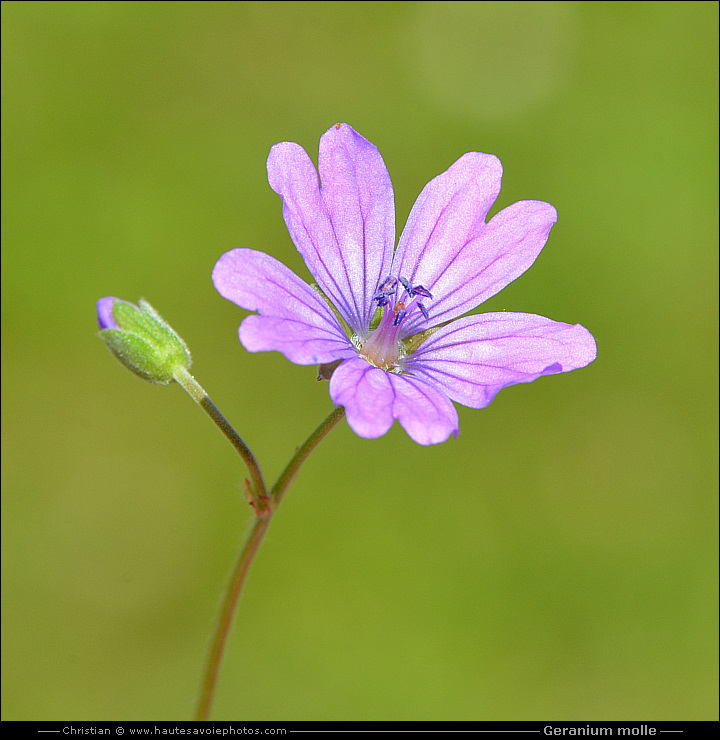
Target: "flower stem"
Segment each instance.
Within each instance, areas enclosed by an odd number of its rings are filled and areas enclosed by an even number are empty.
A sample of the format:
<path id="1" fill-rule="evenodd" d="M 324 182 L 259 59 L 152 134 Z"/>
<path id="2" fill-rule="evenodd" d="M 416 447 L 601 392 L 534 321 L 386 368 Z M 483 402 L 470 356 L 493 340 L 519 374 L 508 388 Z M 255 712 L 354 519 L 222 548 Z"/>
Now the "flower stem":
<path id="1" fill-rule="evenodd" d="M 270 497 L 273 502 L 273 508 L 277 508 L 303 463 L 314 449 L 345 415 L 345 407 L 336 407 L 308 438 L 296 452 L 271 490 Z"/>
<path id="2" fill-rule="evenodd" d="M 208 659 L 195 719 L 199 721 L 205 721 L 209 719 L 213 699 L 223 653 L 230 630 L 232 621 L 249 568 L 269 526 L 272 516 L 272 510 L 266 516 L 256 516 L 240 554 L 226 595 L 218 625 Z"/>
<path id="3" fill-rule="evenodd" d="M 255 457 L 250 449 L 211 400 L 208 395 L 191 374 L 183 367 L 178 367 L 173 374 L 175 380 L 208 415 L 230 442 L 243 460 L 249 472 L 252 482 L 253 503 L 257 511 L 261 511 L 266 504 L 267 498 L 266 489 L 261 470 Z"/>
<path id="4" fill-rule="evenodd" d="M 210 652 L 201 688 L 200 697 L 195 719 L 203 722 L 209 718 L 223 654 L 232 623 L 233 617 L 249 570 L 272 519 L 274 513 L 305 460 L 310 454 L 344 416 L 345 411 L 343 407 L 336 407 L 308 438 L 296 452 L 271 490 L 269 506 L 259 513 L 256 508 L 256 516 L 240 554 L 224 602 L 221 614 Z"/>

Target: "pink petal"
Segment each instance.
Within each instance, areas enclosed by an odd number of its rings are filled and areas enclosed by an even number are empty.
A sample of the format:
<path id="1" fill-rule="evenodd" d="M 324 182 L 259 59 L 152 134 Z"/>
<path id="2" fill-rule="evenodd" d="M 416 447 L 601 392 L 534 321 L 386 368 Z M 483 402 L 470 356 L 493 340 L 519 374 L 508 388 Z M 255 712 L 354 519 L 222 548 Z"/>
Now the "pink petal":
<path id="1" fill-rule="evenodd" d="M 322 136 L 320 147 L 320 167 L 324 184 L 321 192 L 315 168 L 307 154 L 298 144 L 286 142 L 275 145 L 271 150 L 267 164 L 269 184 L 283 199 L 283 214 L 292 239 L 315 279 L 352 328 L 359 333 L 365 332 L 372 315 L 372 299 L 378 278 L 389 265 L 394 237 L 394 208 L 391 184 L 383 160 L 376 148 L 346 124 L 337 124 Z"/>
<path id="2" fill-rule="evenodd" d="M 341 251 L 355 304 L 354 310 L 363 326 L 368 326 L 376 309 L 373 299 L 376 287 L 388 274 L 393 255 L 395 235 L 395 217 L 393 188 L 385 163 L 376 147 L 346 124 L 336 124 L 321 137 L 319 151 L 319 172 L 322 185 L 321 190 Z"/>
<path id="3" fill-rule="evenodd" d="M 591 334 L 581 324 L 571 325 L 532 314 L 503 312 L 483 314 L 464 317 L 437 331 L 411 355 L 406 364 L 407 372 L 434 385 L 455 401 L 469 407 L 478 408 L 487 406 L 499 390 L 509 385 L 530 382 L 543 375 L 566 372 L 586 366 L 596 358 L 596 344 Z"/>
<path id="4" fill-rule="evenodd" d="M 485 218 L 500 192 L 502 173 L 502 166 L 499 159 L 493 155 L 471 152 L 462 156 L 446 171 L 429 182 L 416 200 L 400 238 L 392 269 L 393 276 L 406 278 L 414 285 L 421 285 L 435 294 L 432 287 L 465 245 L 485 224 Z"/>
<path id="5" fill-rule="evenodd" d="M 330 381 L 330 394 L 334 403 L 345 407 L 349 425 L 360 437 L 375 438 L 384 435 L 397 419 L 411 438 L 419 444 L 428 445 L 443 442 L 453 433 L 456 437 L 459 432 L 457 412 L 450 400 L 432 386 L 413 376 L 391 373 L 376 368 L 359 357 L 342 363 L 335 371 Z"/>
<path id="6" fill-rule="evenodd" d="M 399 243 L 392 270 L 393 275 L 407 277 L 413 285 L 423 285 L 434 297 L 425 303 L 431 319 L 427 322 L 419 312 L 407 322 L 404 333 L 409 336 L 426 326 L 430 326 L 459 317 L 501 290 L 531 266 L 544 246 L 558 215 L 552 205 L 539 201 L 521 201 L 503 210 L 486 223 L 485 219 L 500 190 L 502 166 L 495 156 L 473 152 L 463 156 L 444 173 L 431 181 L 422 192 L 413 208 Z"/>
<path id="7" fill-rule="evenodd" d="M 522 201 L 514 204 L 495 215 L 490 222 L 481 228 L 477 237 L 469 241 L 431 288 L 434 298 L 430 303 L 432 324 L 451 320 L 473 309 L 497 293 L 523 273 L 532 265 L 547 241 L 551 227 L 558 220 L 554 206 L 541 201 Z M 410 326 L 408 331 L 418 331 Z"/>
<path id="8" fill-rule="evenodd" d="M 215 287 L 221 295 L 245 309 L 259 313 L 244 319 L 239 331 L 240 339 L 247 350 L 252 352 L 274 350 L 282 352 L 289 360 L 298 364 L 317 364 L 354 356 L 354 349 L 326 302 L 309 286 L 284 265 L 268 255 L 251 249 L 234 249 L 222 256 L 215 266 L 212 276 Z"/>

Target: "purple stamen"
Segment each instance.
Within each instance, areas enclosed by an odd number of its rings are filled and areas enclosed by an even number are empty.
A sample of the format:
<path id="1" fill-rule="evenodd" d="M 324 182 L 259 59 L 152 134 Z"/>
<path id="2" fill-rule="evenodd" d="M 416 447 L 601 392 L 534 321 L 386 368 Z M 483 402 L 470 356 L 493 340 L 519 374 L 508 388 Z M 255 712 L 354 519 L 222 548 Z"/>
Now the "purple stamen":
<path id="1" fill-rule="evenodd" d="M 396 289 L 397 281 L 394 277 L 387 277 L 378 287 L 374 296 L 373 300 L 377 301 L 379 307 L 385 306 L 389 303 L 388 296 L 393 295 Z"/>
<path id="2" fill-rule="evenodd" d="M 432 299 L 432 294 L 427 289 L 422 286 L 418 285 L 413 287 L 413 294 L 422 296 L 423 297 Z"/>
<path id="3" fill-rule="evenodd" d="M 393 326 L 399 326 L 407 314 L 406 310 L 401 309 L 396 312 L 393 321 Z"/>
<path id="4" fill-rule="evenodd" d="M 425 319 L 425 320 L 429 320 L 429 314 L 427 310 L 424 305 L 420 302 L 418 302 L 417 305 L 418 307 L 421 311 Z"/>
<path id="5" fill-rule="evenodd" d="M 397 284 L 397 280 L 391 276 L 389 276 L 377 287 L 377 294 L 386 294 L 390 293 L 394 291 Z"/>

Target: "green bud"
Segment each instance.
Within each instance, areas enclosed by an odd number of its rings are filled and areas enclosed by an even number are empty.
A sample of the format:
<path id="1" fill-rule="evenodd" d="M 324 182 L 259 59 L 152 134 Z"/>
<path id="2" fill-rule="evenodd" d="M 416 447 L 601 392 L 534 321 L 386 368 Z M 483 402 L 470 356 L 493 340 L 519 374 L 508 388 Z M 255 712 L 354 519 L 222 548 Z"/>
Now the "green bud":
<path id="1" fill-rule="evenodd" d="M 108 348 L 122 364 L 134 373 L 151 383 L 166 384 L 172 381 L 175 373 L 180 368 L 189 369 L 191 362 L 190 352 L 182 339 L 144 299 L 138 300 L 138 306 L 113 297 L 106 297 L 98 301 L 97 308 L 100 330 L 98 334 Z"/>

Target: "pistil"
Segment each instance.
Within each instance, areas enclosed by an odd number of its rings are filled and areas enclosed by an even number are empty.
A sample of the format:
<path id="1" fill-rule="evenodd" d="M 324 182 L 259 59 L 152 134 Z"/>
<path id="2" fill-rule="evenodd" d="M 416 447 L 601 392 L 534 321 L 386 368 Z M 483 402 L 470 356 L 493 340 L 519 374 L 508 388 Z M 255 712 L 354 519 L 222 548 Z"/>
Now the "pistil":
<path id="1" fill-rule="evenodd" d="M 402 360 L 407 354 L 406 348 L 400 337 L 403 323 L 417 308 L 428 321 L 429 317 L 428 311 L 419 299 L 433 297 L 423 286 L 412 286 L 406 278 L 396 279 L 388 276 L 378 287 L 374 299 L 383 312 L 379 325 L 371 333 L 359 349 L 360 354 L 374 366 L 387 371 L 398 373 L 402 371 Z M 398 299 L 398 288 L 399 284 L 405 289 L 402 298 Z"/>

